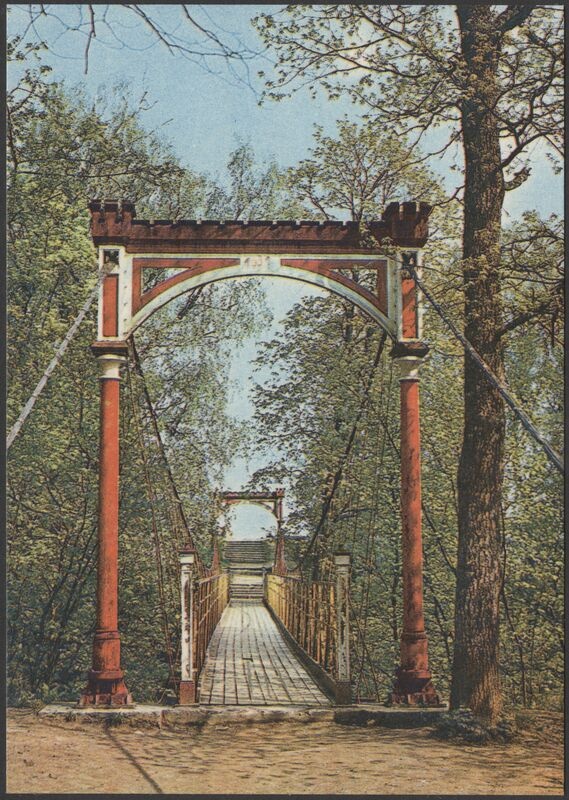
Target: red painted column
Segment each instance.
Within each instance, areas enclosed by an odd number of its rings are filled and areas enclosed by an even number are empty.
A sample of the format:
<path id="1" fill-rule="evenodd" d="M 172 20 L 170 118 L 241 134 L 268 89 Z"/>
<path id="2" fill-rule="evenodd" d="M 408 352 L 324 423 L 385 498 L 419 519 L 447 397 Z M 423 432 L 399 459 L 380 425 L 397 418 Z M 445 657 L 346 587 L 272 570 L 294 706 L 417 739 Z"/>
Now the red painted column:
<path id="1" fill-rule="evenodd" d="M 400 388 L 401 459 L 402 574 L 403 584 L 403 625 L 400 646 L 400 664 L 396 671 L 396 678 L 390 701 L 395 704 L 426 705 L 439 705 L 439 700 L 431 681 L 431 674 L 428 667 L 428 642 L 425 630 L 423 607 L 423 579 L 421 487 L 419 396 L 419 379 L 418 370 L 422 359 L 416 355 L 406 355 L 397 359 L 401 370 Z"/>
<path id="2" fill-rule="evenodd" d="M 98 574 L 97 589 L 97 626 L 93 644 L 92 668 L 88 675 L 88 683 L 79 700 L 81 705 L 126 705 L 132 703 L 132 699 L 124 683 L 122 670 L 120 666 L 120 638 L 118 630 L 118 526 L 119 504 L 119 417 L 120 395 L 120 365 L 125 361 L 123 349 L 113 348 L 112 352 L 96 352 L 101 369 L 100 382 L 100 435 L 99 482 Z"/>

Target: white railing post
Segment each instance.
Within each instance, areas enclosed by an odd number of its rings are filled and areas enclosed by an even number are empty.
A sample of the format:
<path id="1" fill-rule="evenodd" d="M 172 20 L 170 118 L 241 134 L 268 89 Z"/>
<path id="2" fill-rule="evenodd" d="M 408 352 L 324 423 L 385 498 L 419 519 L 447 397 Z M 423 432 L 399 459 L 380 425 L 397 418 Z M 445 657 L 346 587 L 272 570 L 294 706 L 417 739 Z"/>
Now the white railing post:
<path id="1" fill-rule="evenodd" d="M 349 553 L 343 552 L 338 552 L 333 555 L 336 572 L 335 598 L 336 612 L 336 662 L 337 666 L 336 683 L 336 703 L 343 705 L 351 704 L 350 661 L 350 636 L 349 603 L 349 590 L 351 557 Z"/>
<path id="2" fill-rule="evenodd" d="M 179 689 L 179 705 L 188 705 L 196 702 L 196 689 L 194 676 L 193 631 L 193 598 L 194 568 L 196 552 L 194 548 L 188 547 L 178 552 L 181 571 L 181 673 Z"/>

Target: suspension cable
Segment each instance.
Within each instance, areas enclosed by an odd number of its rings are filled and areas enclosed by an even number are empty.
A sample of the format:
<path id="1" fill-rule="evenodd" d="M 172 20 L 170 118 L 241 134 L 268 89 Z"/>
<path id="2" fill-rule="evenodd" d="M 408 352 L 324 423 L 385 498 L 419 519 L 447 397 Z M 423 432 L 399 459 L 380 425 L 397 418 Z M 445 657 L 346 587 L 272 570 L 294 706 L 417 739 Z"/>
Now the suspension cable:
<path id="1" fill-rule="evenodd" d="M 135 343 L 134 337 L 130 337 L 128 341 L 133 364 L 141 382 L 143 395 L 151 422 L 155 440 L 158 446 L 172 493 L 185 533 L 186 542 L 196 549 L 196 564 L 199 576 L 203 577 L 209 573 L 207 568 L 201 558 L 192 536 L 189 524 L 184 508 L 173 474 L 159 426 L 156 411 L 149 392 L 145 375 Z M 174 663 L 178 663 L 181 649 L 181 640 L 177 638 L 174 656 Z M 172 578 L 170 574 L 170 589 L 172 585 Z"/>
<path id="2" fill-rule="evenodd" d="M 379 364 L 386 340 L 387 336 L 386 332 L 382 330 L 382 334 L 375 357 L 373 367 L 364 390 L 364 400 L 359 408 L 346 445 L 340 459 L 339 465 L 333 477 L 333 483 L 330 491 L 325 500 L 319 521 L 307 547 L 299 563 L 299 567 L 301 568 L 315 544 L 327 519 L 331 503 L 337 489 L 340 484 L 344 468 L 350 453 L 361 418 L 368 399 L 375 371 Z"/>
<path id="3" fill-rule="evenodd" d="M 61 342 L 57 347 L 55 354 L 45 370 L 28 400 L 23 407 L 17 419 L 8 434 L 6 442 L 6 450 L 8 450 L 20 432 L 27 418 L 33 409 L 38 399 L 48 382 L 49 378 L 61 361 L 68 347 L 86 316 L 98 294 L 99 288 L 107 270 L 101 269 L 98 274 L 97 282 L 85 301 L 78 314 Z"/>
<path id="4" fill-rule="evenodd" d="M 155 510 L 156 498 L 150 475 L 147 455 L 134 397 L 130 366 L 127 360 L 127 375 L 133 418 L 139 443 L 148 495 L 150 502 L 151 522 L 155 553 L 155 560 L 157 572 L 159 598 L 163 629 L 170 675 L 170 679 L 173 683 L 175 679 L 172 644 L 170 634 L 170 627 L 166 605 L 161 547 Z"/>
<path id="5" fill-rule="evenodd" d="M 409 272 L 416 284 L 444 323 L 462 345 L 467 353 L 507 404 L 512 410 L 525 429 L 544 450 L 549 459 L 562 475 L 564 475 L 564 466 L 560 456 L 543 437 L 524 411 L 519 406 L 506 383 L 495 374 L 473 346 L 448 317 L 440 305 L 434 298 L 417 274 L 415 267 L 411 264 L 401 264 L 401 268 Z"/>
<path id="6" fill-rule="evenodd" d="M 160 508 L 165 510 L 168 520 L 169 530 L 174 532 L 175 537 L 168 536 L 168 541 L 172 546 L 171 558 L 164 558 L 163 578 L 167 584 L 169 592 L 171 607 L 175 607 L 177 600 L 177 593 L 176 588 L 179 578 L 178 549 L 183 543 L 178 535 L 179 521 L 174 508 L 166 495 L 167 489 L 162 483 L 160 487 L 160 502 L 155 487 L 156 481 L 152 484 L 151 491 L 155 502 Z M 142 406 L 146 400 L 146 412 L 149 405 L 152 410 L 149 396 L 147 392 L 144 377 L 136 368 L 135 373 L 142 385 L 142 396 L 141 401 L 137 406 L 139 413 L 142 427 L 146 430 L 150 420 L 151 428 L 154 421 L 150 413 L 144 414 Z M 128 340 L 130 359 L 129 363 L 136 367 L 132 347 L 133 341 Z M 161 441 L 155 436 L 154 438 L 158 445 L 159 455 L 163 457 L 161 461 L 165 461 L 165 455 L 160 447 Z M 150 461 L 148 467 L 150 476 Z M 168 465 L 166 461 L 166 469 Z"/>
<path id="7" fill-rule="evenodd" d="M 373 487 L 375 501 L 369 519 L 368 534 L 366 546 L 366 576 L 360 604 L 357 612 L 358 622 L 358 631 L 363 643 L 367 634 L 368 624 L 371 580 L 371 571 L 369 563 L 375 546 L 375 540 L 377 529 L 379 482 L 383 471 L 386 443 L 386 429 L 389 423 L 393 378 L 393 361 L 391 359 L 387 392 L 382 381 L 381 405 L 383 406 L 385 398 L 385 425 L 382 425 L 383 433 Z M 363 646 L 356 684 L 356 693 L 359 691 L 363 676 L 365 659 L 365 649 Z M 359 623 L 359 618 L 363 618 L 363 630 Z"/>
<path id="8" fill-rule="evenodd" d="M 154 432 L 166 470 L 167 475 L 186 535 L 188 544 L 197 549 L 191 533 L 189 524 L 180 495 L 177 488 L 161 434 L 155 409 L 151 400 L 147 385 L 145 376 L 137 349 L 132 336 L 129 341 L 134 364 L 136 370 L 141 379 L 144 397 L 151 419 Z M 197 561 L 201 572 L 204 566 L 198 554 Z"/>

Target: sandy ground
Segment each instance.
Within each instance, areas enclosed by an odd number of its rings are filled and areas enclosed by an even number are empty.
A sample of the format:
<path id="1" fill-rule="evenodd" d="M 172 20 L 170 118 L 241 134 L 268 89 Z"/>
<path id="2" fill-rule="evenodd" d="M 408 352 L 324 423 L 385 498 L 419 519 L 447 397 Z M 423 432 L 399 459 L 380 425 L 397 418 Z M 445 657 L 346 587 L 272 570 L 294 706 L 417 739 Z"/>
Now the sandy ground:
<path id="1" fill-rule="evenodd" d="M 11 709 L 8 713 L 7 786 L 9 793 L 71 793 L 290 794 L 403 794 L 562 795 L 563 746 L 560 714 L 539 734 L 526 733 L 521 741 L 511 745 L 470 746 L 433 740 L 427 729 L 393 730 L 378 727 L 354 728 L 327 722 L 300 723 L 290 722 L 239 725 L 207 724 L 200 729 L 194 727 L 181 731 L 121 727 L 106 728 L 101 724 L 70 723 L 41 719 L 31 712 Z"/>

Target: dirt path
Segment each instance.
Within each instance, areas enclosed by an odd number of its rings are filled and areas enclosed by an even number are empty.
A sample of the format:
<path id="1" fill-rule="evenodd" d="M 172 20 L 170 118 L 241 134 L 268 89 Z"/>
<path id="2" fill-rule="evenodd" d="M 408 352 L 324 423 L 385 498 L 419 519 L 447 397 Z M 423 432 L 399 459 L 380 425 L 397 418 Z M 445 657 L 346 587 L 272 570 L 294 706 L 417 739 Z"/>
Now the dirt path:
<path id="1" fill-rule="evenodd" d="M 392 730 L 377 727 L 355 728 L 320 722 L 302 724 L 289 722 L 226 726 L 206 724 L 203 728 L 179 732 L 163 729 L 106 728 L 100 724 L 57 723 L 40 719 L 31 712 L 10 710 L 8 714 L 7 785 L 9 793 L 64 793 L 279 794 L 484 794 L 562 795 L 563 748 L 559 730 L 544 739 L 527 735 L 523 742 L 505 746 L 465 746 L 433 740 L 426 729 Z"/>

